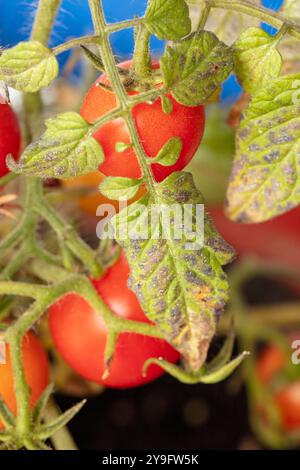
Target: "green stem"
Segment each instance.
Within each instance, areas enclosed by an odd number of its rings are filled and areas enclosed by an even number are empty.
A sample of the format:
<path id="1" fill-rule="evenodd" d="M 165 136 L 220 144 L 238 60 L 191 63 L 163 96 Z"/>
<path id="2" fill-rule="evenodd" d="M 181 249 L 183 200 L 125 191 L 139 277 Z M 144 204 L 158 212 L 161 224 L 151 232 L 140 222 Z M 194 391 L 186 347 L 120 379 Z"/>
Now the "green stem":
<path id="1" fill-rule="evenodd" d="M 72 226 L 67 224 L 55 211 L 50 205 L 46 199 L 42 197 L 35 206 L 37 211 L 49 224 L 55 231 L 61 239 L 61 240 L 65 242 L 75 257 L 82 261 L 88 268 L 93 277 L 100 278 L 103 273 L 103 268 L 97 260 L 94 252 L 80 237 Z"/>
<path id="2" fill-rule="evenodd" d="M 21 329 L 9 328 L 7 332 L 7 340 L 9 341 L 14 380 L 14 387 L 18 411 L 16 421 L 16 429 L 18 436 L 24 439 L 30 434 L 31 428 L 30 394 L 30 390 L 26 381 L 22 357 L 22 337 L 27 329 Z M 47 46 L 51 31 L 61 0 L 40 0 L 31 34 L 31 40 L 36 40 Z M 41 99 L 39 94 L 29 94 L 24 96 L 24 103 L 27 120 L 27 132 L 31 138 L 36 138 L 40 133 L 40 115 L 42 107 Z M 27 222 L 30 234 L 28 239 L 32 240 L 32 236 L 33 232 L 36 228 L 37 218 L 36 214 L 31 214 L 32 208 L 27 207 L 31 204 L 33 196 L 38 197 L 41 192 L 41 187 L 42 183 L 34 178 L 26 178 L 26 185 L 24 226 L 20 225 L 22 234 L 22 229 L 26 228 L 25 221 Z M 28 285 L 24 288 L 25 294 L 36 298 L 41 287 L 36 288 L 36 292 L 29 292 L 32 286 Z M 22 291 L 20 283 L 11 283 L 9 294 L 13 294 L 19 286 L 20 291 L 17 295 Z M 26 327 L 26 313 L 21 318 Z M 30 308 L 35 309 L 35 304 Z M 43 305 L 38 305 L 38 307 L 43 307 Z"/>
<path id="3" fill-rule="evenodd" d="M 25 377 L 24 367 L 23 367 L 22 344 L 22 334 L 20 331 L 16 331 L 12 334 L 7 334 L 6 338 L 9 344 L 10 350 L 10 358 L 12 366 L 14 378 L 14 389 L 17 405 L 18 414 L 16 420 L 16 430 L 19 437 L 26 438 L 26 436 L 30 430 L 31 426 L 30 397 L 30 389 Z"/>
<path id="4" fill-rule="evenodd" d="M 104 31 L 109 34 L 123 29 L 130 28 L 138 26 L 142 24 L 144 20 L 143 18 L 133 18 L 135 19 L 126 20 L 116 23 L 109 24 L 105 25 Z"/>
<path id="5" fill-rule="evenodd" d="M 18 175 L 14 173 L 8 173 L 8 174 L 0 178 L 0 187 L 7 185 L 9 183 L 18 177 Z"/>
<path id="6" fill-rule="evenodd" d="M 51 441 L 56 451 L 57 450 L 71 450 L 73 451 L 78 449 L 74 440 L 71 435 L 66 426 L 57 431 L 52 437 L 51 435 Z M 44 412 L 44 416 L 45 422 L 49 424 L 58 418 L 61 414 L 60 410 L 53 399 L 50 399 Z"/>
<path id="7" fill-rule="evenodd" d="M 37 298 L 41 296 L 45 293 L 47 288 L 44 286 L 32 284 L 13 281 L 0 281 L 0 295 L 12 295 L 24 297 Z"/>
<path id="8" fill-rule="evenodd" d="M 76 47 L 79 47 L 83 45 L 96 44 L 98 44 L 101 39 L 99 36 L 94 35 L 90 35 L 88 36 L 83 36 L 78 38 L 72 39 L 64 43 L 53 48 L 52 52 L 56 55 L 62 54 L 61 53 Z"/>
<path id="9" fill-rule="evenodd" d="M 25 242 L 14 254 L 13 256 L 6 265 L 4 269 L 2 270 L 1 275 L 1 279 L 10 279 L 21 267 L 21 266 L 25 264 L 29 256 L 29 251 L 28 246 Z"/>
<path id="10" fill-rule="evenodd" d="M 0 256 L 4 254 L 4 252 L 11 248 L 12 248 L 22 239 L 24 225 L 21 221 L 20 224 L 16 226 L 14 230 L 9 233 L 0 243 Z"/>
<path id="11" fill-rule="evenodd" d="M 265 22 L 278 29 L 280 29 L 283 23 L 287 24 L 289 27 L 289 34 L 293 36 L 298 39 L 300 39 L 300 27 L 295 23 L 284 18 L 281 14 L 273 12 L 261 6 L 252 3 L 246 0 L 205 0 L 212 8 L 216 8 L 240 12 L 249 16 L 257 18 Z M 202 3 L 202 0 L 189 0 L 189 3 L 194 4 Z"/>
<path id="12" fill-rule="evenodd" d="M 199 21 L 197 28 L 197 30 L 201 30 L 204 29 L 206 23 L 208 19 L 211 9 L 212 8 L 210 4 L 206 3 L 206 1 L 205 0 L 205 4 L 200 18 Z"/>
<path id="13" fill-rule="evenodd" d="M 40 42 L 45 45 L 49 44 L 48 43 L 54 21 L 61 3 L 61 0 L 40 0 L 36 14 L 34 23 L 33 28 L 31 34 L 31 40 L 35 40 Z"/>
<path id="14" fill-rule="evenodd" d="M 106 26 L 103 12 L 102 3 L 97 0 L 89 0 L 90 8 L 94 25 L 95 33 L 103 38 L 99 47 L 101 57 L 110 82 L 113 86 L 117 99 L 118 104 L 125 115 L 124 118 L 128 127 L 137 158 L 138 160 L 144 176 L 148 190 L 153 192 L 155 182 L 149 166 L 147 162 L 147 157 L 142 146 L 131 111 L 130 106 L 128 106 L 128 97 L 119 74 L 106 30 Z"/>
<path id="15" fill-rule="evenodd" d="M 134 72 L 136 77 L 141 83 L 147 85 L 147 81 L 151 75 L 152 66 L 151 61 L 150 44 L 149 46 L 150 37 L 150 33 L 144 25 L 140 25 L 136 30 L 135 48 L 134 51 L 133 62 Z"/>

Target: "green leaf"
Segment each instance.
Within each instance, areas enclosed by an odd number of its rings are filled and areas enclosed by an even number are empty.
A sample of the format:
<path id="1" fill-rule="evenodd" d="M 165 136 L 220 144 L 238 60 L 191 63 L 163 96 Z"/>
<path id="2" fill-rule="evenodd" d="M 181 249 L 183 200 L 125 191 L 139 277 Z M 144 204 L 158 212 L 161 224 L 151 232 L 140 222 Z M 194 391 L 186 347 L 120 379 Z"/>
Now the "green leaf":
<path id="1" fill-rule="evenodd" d="M 164 54 L 160 60 L 161 68 L 165 85 L 179 103 L 189 106 L 195 106 L 206 102 L 228 76 L 233 68 L 233 56 L 231 48 L 220 42 L 214 34 L 204 31 L 200 31 L 189 36 L 178 43 L 167 46 Z"/>
<path id="2" fill-rule="evenodd" d="M 150 158 L 148 162 L 150 164 L 154 163 L 152 162 L 158 163 L 163 166 L 170 166 L 175 165 L 177 161 L 181 152 L 182 146 L 182 142 L 180 138 L 176 137 L 172 137 L 161 149 L 158 154 L 155 158 Z"/>
<path id="3" fill-rule="evenodd" d="M 234 319 L 231 320 L 230 329 L 228 335 L 226 338 L 222 347 L 216 356 L 211 360 L 207 366 L 207 370 L 209 374 L 210 373 L 214 372 L 219 369 L 225 365 L 229 362 L 232 355 L 234 345 L 235 335 L 233 320 Z"/>
<path id="4" fill-rule="evenodd" d="M 191 32 L 191 21 L 189 15 L 189 10 L 185 0 L 149 0 L 145 16 L 145 23 L 149 31 L 160 39 L 173 40 L 177 40 L 187 35 Z"/>
<path id="5" fill-rule="evenodd" d="M 0 80 L 4 80 L 7 85 L 24 92 L 36 92 L 42 88 L 48 86 L 57 77 L 59 70 L 58 62 L 52 51 L 39 42 L 34 41 L 22 42 L 16 46 L 3 52 L 0 58 Z"/>
<path id="6" fill-rule="evenodd" d="M 291 209 L 300 203 L 299 181 L 300 125 L 300 94 L 299 90 L 300 80 L 300 74 L 285 76 L 274 80 L 266 87 L 255 95 L 245 115 L 237 134 L 236 147 L 236 155 L 227 194 L 227 212 L 231 219 L 241 222 L 260 222 L 270 219 Z"/>
<path id="7" fill-rule="evenodd" d="M 131 143 L 117 142 L 115 145 L 115 149 L 117 153 L 122 153 L 128 149 L 132 147 L 132 145 Z"/>
<path id="8" fill-rule="evenodd" d="M 41 440 L 45 440 L 49 438 L 62 428 L 67 425 L 82 408 L 85 405 L 86 401 L 85 399 L 80 402 L 69 409 L 52 422 L 48 424 L 48 423 L 41 426 L 36 432 L 37 437 Z"/>
<path id="9" fill-rule="evenodd" d="M 164 94 L 161 98 L 162 109 L 164 113 L 168 115 L 172 113 L 173 109 L 173 104 L 170 98 L 169 98 L 165 95 Z"/>
<path id="10" fill-rule="evenodd" d="M 50 397 L 54 391 L 54 384 L 50 383 L 45 389 L 42 393 L 34 407 L 32 415 L 32 420 L 35 425 L 37 425 L 41 423 L 43 416 L 43 414 L 50 398 Z"/>
<path id="11" fill-rule="evenodd" d="M 91 127 L 80 115 L 74 112 L 68 112 L 46 121 L 47 130 L 40 139 L 27 147 L 21 157 L 19 164 L 12 160 L 12 158 L 8 159 L 8 164 L 11 170 L 19 173 L 46 178 L 51 178 L 66 179 L 96 171 L 104 158 L 101 146 L 94 138 L 89 135 L 89 131 Z"/>
<path id="12" fill-rule="evenodd" d="M 147 317 L 157 325 L 166 339 L 180 352 L 191 369 L 198 371 L 206 359 L 208 348 L 215 331 L 218 318 L 228 297 L 228 282 L 221 266 L 233 260 L 233 251 L 215 230 L 208 215 L 206 213 L 204 227 L 197 225 L 196 208 L 202 207 L 203 201 L 201 194 L 194 185 L 192 174 L 175 172 L 159 184 L 155 185 L 155 190 L 121 212 L 112 220 L 116 233 L 116 239 L 125 250 L 131 273 L 130 286 L 136 294 Z M 182 217 L 178 219 L 176 213 L 177 208 L 185 208 L 192 217 L 190 228 L 183 231 L 182 236 L 174 231 L 183 226 Z M 158 207 L 170 215 L 170 237 L 162 233 L 166 226 L 166 220 L 161 212 L 157 215 Z"/>
<path id="13" fill-rule="evenodd" d="M 276 47 L 278 43 L 278 38 L 271 36 L 260 28 L 249 28 L 242 34 L 235 44 L 234 48 L 235 70 L 238 78 L 241 84 L 250 95 L 268 84 L 271 79 L 279 77 L 282 67 L 282 58 Z"/>
<path id="14" fill-rule="evenodd" d="M 214 384 L 224 380 L 230 376 L 249 354 L 249 352 L 245 351 L 242 353 L 234 359 L 229 362 L 216 370 L 213 371 L 204 375 L 201 379 L 201 383 L 210 384 Z"/>
<path id="15" fill-rule="evenodd" d="M 138 193 L 139 188 L 143 181 L 142 179 L 135 179 L 123 177 L 106 177 L 100 185 L 99 189 L 102 194 L 108 198 L 114 200 L 128 200 L 134 197 Z"/>
<path id="16" fill-rule="evenodd" d="M 81 45 L 81 47 L 85 55 L 90 62 L 95 68 L 97 70 L 102 73 L 106 72 L 105 71 L 105 68 L 101 58 L 85 46 L 83 45 Z"/>
<path id="17" fill-rule="evenodd" d="M 233 360 L 222 366 L 217 370 L 211 373 L 205 373 L 205 368 L 201 369 L 195 373 L 191 372 L 180 367 L 174 364 L 162 359 L 152 358 L 148 359 L 145 363 L 143 369 L 144 375 L 146 372 L 148 367 L 154 364 L 160 367 L 165 371 L 181 382 L 187 384 L 198 384 L 196 383 L 213 384 L 218 383 L 228 378 L 250 353 L 244 352 Z"/>
<path id="18" fill-rule="evenodd" d="M 15 421 L 15 419 L 12 413 L 6 404 L 4 400 L 0 394 L 0 416 L 1 420 L 5 426 L 6 427 L 10 427 L 14 425 Z"/>

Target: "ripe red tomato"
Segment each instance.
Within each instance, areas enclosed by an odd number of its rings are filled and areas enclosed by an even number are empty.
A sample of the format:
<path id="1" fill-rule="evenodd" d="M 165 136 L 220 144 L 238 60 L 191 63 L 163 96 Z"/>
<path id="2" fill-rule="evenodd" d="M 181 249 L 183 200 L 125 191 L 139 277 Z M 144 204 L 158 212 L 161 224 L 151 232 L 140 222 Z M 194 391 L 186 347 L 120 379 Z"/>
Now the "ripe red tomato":
<path id="1" fill-rule="evenodd" d="M 300 431 L 300 378 L 299 380 L 295 380 L 290 383 L 286 383 L 274 391 L 273 398 L 280 412 L 281 416 L 282 425 L 285 430 L 289 432 L 294 431 Z M 272 345 L 267 347 L 259 357 L 256 368 L 257 374 L 262 383 L 268 385 L 276 376 L 278 374 L 282 372 L 290 359 L 290 358 L 286 356 L 282 350 L 276 346 Z"/>
<path id="2" fill-rule="evenodd" d="M 5 176 L 9 171 L 6 165 L 6 158 L 8 154 L 12 154 L 16 160 L 19 156 L 21 142 L 20 131 L 18 121 L 16 116 L 14 112 L 10 106 L 0 94 L 0 177 Z"/>
<path id="3" fill-rule="evenodd" d="M 208 209 L 212 216 L 215 226 L 228 243 L 232 245 L 240 256 L 254 255 L 264 260 L 270 261 L 300 269 L 300 206 L 293 210 L 271 220 L 270 221 L 257 224 L 242 224 L 230 221 L 225 215 L 222 207 L 214 207 Z"/>
<path id="4" fill-rule="evenodd" d="M 22 348 L 24 369 L 27 382 L 31 390 L 30 403 L 32 407 L 34 406 L 43 391 L 49 383 L 49 365 L 47 356 L 39 340 L 32 332 L 28 332 L 23 339 Z M 0 394 L 11 411 L 16 415 L 17 409 L 14 390 L 13 372 L 10 357 L 9 346 L 6 345 L 6 364 L 0 364 Z M 1 421 L 0 422 L 0 428 L 3 428 Z"/>
<path id="5" fill-rule="evenodd" d="M 88 304 L 86 300 L 75 294 L 68 294 L 53 305 L 49 310 L 50 329 L 56 347 L 66 362 L 78 373 L 87 379 L 114 388 L 125 388 L 138 386 L 151 381 L 163 374 L 161 368 L 153 365 L 148 368 L 146 378 L 142 374 L 142 369 L 146 360 L 152 357 L 161 357 L 174 363 L 178 360 L 179 354 L 165 341 L 132 333 L 121 333 L 118 338 L 115 353 L 110 365 L 110 374 L 105 380 L 101 379 L 105 369 L 104 358 L 104 353 L 107 337 L 107 329 L 100 315 Z M 129 273 L 129 268 L 125 257 L 123 254 L 114 266 L 110 268 L 102 279 L 92 281 L 99 294 L 115 314 L 126 319 L 150 323 L 143 312 L 134 293 L 128 289 L 127 284 Z"/>
<path id="6" fill-rule="evenodd" d="M 133 109 L 133 115 L 144 150 L 148 156 L 155 157 L 166 142 L 173 137 L 179 137 L 182 141 L 182 149 L 177 163 L 169 168 L 158 164 L 153 164 L 152 169 L 156 180 L 161 181 L 175 171 L 181 170 L 190 162 L 201 142 L 205 125 L 205 111 L 203 106 L 191 107 L 184 106 L 176 102 L 170 95 L 174 111 L 170 115 L 163 113 L 160 99 L 156 99 L 153 104 L 143 103 L 136 105 Z M 130 148 L 121 153 L 116 152 L 115 146 L 119 141 L 130 145 L 130 137 L 123 118 L 118 118 L 102 126 L 94 135 L 96 139 L 102 146 L 105 156 L 105 161 L 98 169 L 107 176 L 118 176 L 136 178 L 141 177 L 141 170 L 136 157 L 134 149 Z M 98 119 L 116 107 L 116 98 L 113 92 L 98 85 L 98 83 L 109 83 L 107 77 L 103 74 L 92 87 L 86 97 L 81 110 L 81 114 L 89 123 L 93 123 Z M 121 63 L 122 67 L 130 68 L 132 61 Z M 152 68 L 158 68 L 157 64 Z M 129 94 L 136 94 L 135 91 Z"/>

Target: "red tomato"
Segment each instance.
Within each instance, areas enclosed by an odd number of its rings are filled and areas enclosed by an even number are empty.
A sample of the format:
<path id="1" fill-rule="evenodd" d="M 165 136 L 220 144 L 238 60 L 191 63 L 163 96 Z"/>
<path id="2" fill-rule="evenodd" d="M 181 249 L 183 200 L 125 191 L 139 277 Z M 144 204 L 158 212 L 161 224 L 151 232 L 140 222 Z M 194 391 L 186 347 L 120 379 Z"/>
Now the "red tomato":
<path id="1" fill-rule="evenodd" d="M 133 115 L 144 150 L 148 156 L 155 157 L 167 141 L 174 136 L 182 140 L 182 151 L 176 164 L 170 167 L 164 167 L 158 164 L 152 164 L 152 170 L 156 180 L 161 181 L 175 171 L 181 170 L 191 161 L 201 142 L 205 125 L 205 111 L 203 106 L 191 107 L 184 106 L 176 102 L 170 95 L 173 107 L 172 113 L 168 115 L 163 112 L 160 98 L 156 99 L 153 104 L 145 103 L 136 105 L 133 109 Z M 105 156 L 105 161 L 98 169 L 107 176 L 118 176 L 136 178 L 141 177 L 141 170 L 136 157 L 134 149 L 130 148 L 121 153 L 116 152 L 115 146 L 119 141 L 130 145 L 130 138 L 126 124 L 122 118 L 118 118 L 102 126 L 94 135 L 95 139 L 101 143 Z M 99 82 L 108 84 L 107 76 L 103 75 L 97 81 L 90 90 L 85 99 L 81 112 L 82 116 L 90 123 L 94 123 L 98 119 L 116 107 L 117 104 L 115 94 L 109 90 L 97 85 Z M 132 61 L 121 64 L 122 67 L 130 68 Z M 152 68 L 158 68 L 157 64 Z M 136 94 L 135 91 L 129 94 Z"/>
<path id="2" fill-rule="evenodd" d="M 275 399 L 278 406 L 281 411 L 283 424 L 284 428 L 289 431 L 293 431 L 300 430 L 300 379 L 299 381 L 286 385 L 282 390 L 275 395 Z"/>
<path id="3" fill-rule="evenodd" d="M 292 382 L 282 385 L 279 390 L 274 391 L 274 400 L 279 409 L 283 428 L 288 432 L 293 431 L 300 431 L 300 380 L 296 380 Z M 282 372 L 290 359 L 290 358 L 286 356 L 282 350 L 276 346 L 272 345 L 267 347 L 259 357 L 256 368 L 258 376 L 262 383 L 268 385 L 278 374 Z"/>
<path id="4" fill-rule="evenodd" d="M 68 294 L 52 306 L 49 310 L 50 329 L 56 347 L 66 362 L 78 373 L 89 380 L 97 382 L 113 388 L 125 388 L 138 386 L 151 381 L 163 374 L 162 369 L 154 365 L 149 367 L 146 378 L 142 374 L 142 368 L 147 359 L 153 357 L 161 357 L 174 363 L 178 360 L 179 354 L 165 341 L 132 333 L 120 333 L 114 356 L 111 362 L 109 376 L 103 380 L 102 376 L 105 370 L 104 353 L 107 337 L 107 329 L 100 315 L 80 296 L 73 294 Z M 123 254 L 115 265 L 109 269 L 105 276 L 100 280 L 92 280 L 98 293 L 115 314 L 126 319 L 150 323 L 143 312 L 134 293 L 128 289 L 127 284 L 129 273 L 129 268 L 125 257 Z"/>
<path id="5" fill-rule="evenodd" d="M 5 176 L 9 171 L 6 165 L 6 158 L 8 154 L 12 154 L 16 160 L 19 156 L 21 142 L 20 131 L 17 118 L 14 112 L 10 106 L 0 94 L 0 177 Z"/>
<path id="6" fill-rule="evenodd" d="M 34 406 L 43 391 L 49 383 L 49 365 L 47 356 L 39 340 L 32 332 L 28 332 L 23 339 L 22 348 L 24 369 L 27 382 L 31 390 L 30 403 L 32 407 Z M 14 391 L 14 387 L 13 374 L 8 344 L 6 347 L 6 364 L 0 364 L 0 394 L 11 411 L 16 415 L 17 409 Z M 3 426 L 0 420 L 0 428 L 4 427 Z"/>
<path id="7" fill-rule="evenodd" d="M 242 224 L 230 221 L 225 215 L 222 207 L 218 207 L 208 208 L 217 229 L 228 243 L 232 245 L 240 256 L 255 255 L 265 260 L 300 269 L 300 206 L 293 210 L 271 220 L 270 221 L 257 224 Z"/>

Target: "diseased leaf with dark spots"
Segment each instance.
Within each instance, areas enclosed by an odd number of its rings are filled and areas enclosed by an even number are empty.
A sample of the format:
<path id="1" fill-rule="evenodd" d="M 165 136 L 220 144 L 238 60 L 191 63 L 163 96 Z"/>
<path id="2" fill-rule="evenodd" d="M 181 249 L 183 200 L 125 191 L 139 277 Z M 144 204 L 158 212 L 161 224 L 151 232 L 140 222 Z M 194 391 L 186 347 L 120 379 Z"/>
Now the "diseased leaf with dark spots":
<path id="1" fill-rule="evenodd" d="M 40 90 L 41 88 L 49 86 L 52 81 L 57 77 L 59 70 L 58 62 L 53 52 L 38 41 L 20 42 L 14 47 L 3 52 L 0 58 L 0 80 L 4 80 L 6 84 L 18 90 L 31 93 Z"/>
<path id="2" fill-rule="evenodd" d="M 104 158 L 103 152 L 101 146 L 89 133 L 91 126 L 78 114 L 74 112 L 68 112 L 46 121 L 47 130 L 40 139 L 27 147 L 21 157 L 19 162 L 17 163 L 11 159 L 8 162 L 10 168 L 17 173 L 47 178 L 67 179 L 89 173 L 98 169 Z"/>
<path id="3" fill-rule="evenodd" d="M 196 223 L 196 207 L 203 209 L 203 197 L 194 184 L 192 174 L 175 172 L 161 183 L 156 185 L 152 195 L 147 195 L 118 214 L 113 220 L 117 232 L 116 239 L 125 250 L 131 273 L 130 286 L 136 294 L 147 317 L 157 325 L 167 339 L 182 355 L 189 367 L 194 371 L 199 370 L 206 359 L 208 347 L 215 333 L 217 321 L 228 298 L 228 282 L 221 266 L 228 263 L 233 259 L 233 250 L 215 230 L 209 217 L 205 214 L 204 232 Z M 157 207 L 164 208 L 170 215 L 170 234 L 162 233 L 168 225 L 162 214 L 156 219 Z M 187 214 L 191 214 L 191 225 L 189 230 L 185 219 L 176 217 L 178 206 L 182 211 L 185 206 Z M 176 230 L 183 228 L 183 219 L 185 223 L 181 240 Z"/>
<path id="4" fill-rule="evenodd" d="M 206 102 L 217 90 L 233 69 L 233 54 L 231 48 L 222 43 L 213 33 L 205 31 L 201 31 L 190 35 L 177 43 L 167 46 L 164 54 L 160 60 L 161 68 L 165 86 L 179 103 L 189 106 L 196 106 Z"/>
<path id="5" fill-rule="evenodd" d="M 237 135 L 236 146 L 236 155 L 227 194 L 227 213 L 231 219 L 241 222 L 262 222 L 285 212 L 300 204 L 300 190 L 299 183 L 300 159 L 300 74 L 285 76 L 274 80 L 266 87 L 255 95 L 246 112 Z"/>

